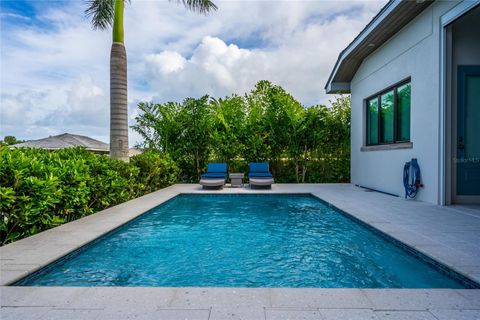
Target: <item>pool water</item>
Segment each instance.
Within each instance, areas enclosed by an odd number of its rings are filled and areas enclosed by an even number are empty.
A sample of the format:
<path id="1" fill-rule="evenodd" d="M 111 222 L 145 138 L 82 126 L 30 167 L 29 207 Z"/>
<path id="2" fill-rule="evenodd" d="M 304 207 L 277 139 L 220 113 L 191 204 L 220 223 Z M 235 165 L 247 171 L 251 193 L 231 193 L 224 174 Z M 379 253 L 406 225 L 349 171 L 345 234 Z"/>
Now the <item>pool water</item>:
<path id="1" fill-rule="evenodd" d="M 250 287 L 390 288 L 464 288 L 461 283 L 332 208 L 310 195 L 180 195 L 82 249 L 23 280 L 17 285 L 40 286 L 175 286 Z"/>

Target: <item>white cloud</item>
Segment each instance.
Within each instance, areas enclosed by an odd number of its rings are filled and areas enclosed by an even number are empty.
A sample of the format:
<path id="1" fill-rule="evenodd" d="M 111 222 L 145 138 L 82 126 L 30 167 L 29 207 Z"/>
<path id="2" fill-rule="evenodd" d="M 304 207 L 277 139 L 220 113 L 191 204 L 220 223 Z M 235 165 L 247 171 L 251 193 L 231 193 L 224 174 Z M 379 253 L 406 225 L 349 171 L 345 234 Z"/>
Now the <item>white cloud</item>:
<path id="1" fill-rule="evenodd" d="M 190 57 L 182 56 L 180 52 L 169 50 L 147 56 L 145 60 L 145 74 L 151 89 L 155 94 L 154 98 L 159 101 L 180 100 L 187 96 L 199 96 L 205 94 L 216 96 L 223 96 L 233 93 L 242 94 L 252 89 L 256 82 L 265 79 L 281 85 L 298 99 L 305 104 L 327 103 L 330 97 L 325 94 L 323 87 L 339 53 L 363 26 L 367 17 L 353 21 L 345 15 L 339 15 L 327 21 L 317 21 L 309 24 L 297 26 L 285 36 L 285 40 L 273 46 L 261 48 L 243 49 L 234 44 L 229 44 L 217 37 L 206 36 L 193 50 Z M 165 72 L 165 70 L 175 70 L 175 72 Z"/>
<path id="2" fill-rule="evenodd" d="M 146 57 L 146 62 L 152 67 L 151 72 L 154 74 L 169 75 L 167 74 L 175 73 L 183 69 L 184 69 L 186 63 L 186 59 L 176 52 L 172 51 L 164 51 L 159 54 L 151 54 Z"/>
<path id="3" fill-rule="evenodd" d="M 230 1 L 218 2 L 219 11 L 204 17 L 187 11 L 180 5 L 166 1 L 133 1 L 125 10 L 125 33 L 129 70 L 129 113 L 132 121 L 137 111 L 135 106 L 139 101 L 154 99 L 158 101 L 179 100 L 189 96 L 200 96 L 207 93 L 216 97 L 249 91 L 258 80 L 266 79 L 283 86 L 304 104 L 326 103 L 329 97 L 324 94 L 323 87 L 339 52 L 354 38 L 386 1 Z M 68 2 L 63 6 L 46 9 L 36 17 L 43 25 L 28 24 L 17 28 L 13 23 L 1 34 L 0 135 L 14 135 L 20 138 L 37 138 L 66 131 L 94 136 L 108 142 L 108 101 L 110 33 L 92 31 L 87 19 L 83 17 L 84 4 L 80 2 Z M 132 133 L 130 143 L 134 143 L 137 137 Z"/>
<path id="4" fill-rule="evenodd" d="M 241 49 L 232 43 L 228 45 L 219 38 L 206 36 L 194 50 L 192 56 L 188 59 L 182 56 L 177 52 L 167 51 L 147 56 L 145 62 L 146 75 L 153 92 L 157 93 L 154 99 L 163 101 L 170 100 L 180 100 L 188 96 L 200 96 L 206 94 L 214 96 L 221 96 L 236 92 L 245 92 L 251 89 L 256 82 L 261 79 L 262 70 L 267 62 L 267 55 L 260 51 Z"/>
<path id="5" fill-rule="evenodd" d="M 13 13 L 7 12 L 0 12 L 0 17 L 2 17 L 4 19 L 17 19 L 27 21 L 31 20 L 30 19 L 30 18 L 25 16 Z"/>
<path id="6" fill-rule="evenodd" d="M 59 86 L 53 89 L 34 90 L 23 90 L 16 94 L 2 93 L 0 116 L 2 124 L 2 131 L 7 135 L 14 135 L 21 138 L 26 137 L 39 138 L 64 132 L 75 133 L 82 133 L 106 141 L 104 132 L 108 132 L 109 115 L 107 107 L 108 98 L 103 89 L 93 84 L 93 80 L 89 78 L 81 78 L 70 84 Z"/>

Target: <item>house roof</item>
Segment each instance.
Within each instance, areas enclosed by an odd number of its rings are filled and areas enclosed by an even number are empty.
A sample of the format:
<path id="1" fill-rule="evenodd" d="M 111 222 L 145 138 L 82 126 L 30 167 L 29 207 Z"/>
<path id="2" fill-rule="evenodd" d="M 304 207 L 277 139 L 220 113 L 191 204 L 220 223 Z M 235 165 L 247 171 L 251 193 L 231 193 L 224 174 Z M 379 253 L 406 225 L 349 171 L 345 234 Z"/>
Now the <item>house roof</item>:
<path id="1" fill-rule="evenodd" d="M 350 83 L 364 59 L 392 37 L 431 4 L 435 1 L 433 0 L 390 0 L 370 22 L 366 26 L 354 40 L 340 53 L 338 58 L 325 86 L 326 93 L 350 93 Z"/>
<path id="2" fill-rule="evenodd" d="M 143 150 L 138 148 L 132 147 L 134 148 L 129 148 L 129 157 L 135 156 L 143 153 Z"/>
<path id="3" fill-rule="evenodd" d="M 45 138 L 37 140 L 32 140 L 22 143 L 9 146 L 12 147 L 19 147 L 17 148 L 25 147 L 46 149 L 50 150 L 54 150 L 72 147 L 85 147 L 86 150 L 98 152 L 102 152 L 109 153 L 109 145 L 103 142 L 86 136 L 65 133 L 56 136 L 52 136 Z"/>

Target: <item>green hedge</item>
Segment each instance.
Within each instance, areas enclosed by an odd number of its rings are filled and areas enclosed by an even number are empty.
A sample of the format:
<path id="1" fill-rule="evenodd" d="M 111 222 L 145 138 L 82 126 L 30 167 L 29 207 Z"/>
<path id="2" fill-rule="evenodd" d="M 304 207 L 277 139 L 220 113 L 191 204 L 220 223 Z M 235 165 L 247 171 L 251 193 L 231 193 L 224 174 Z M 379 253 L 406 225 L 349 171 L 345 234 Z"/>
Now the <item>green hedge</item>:
<path id="1" fill-rule="evenodd" d="M 276 183 L 348 183 L 350 180 L 350 158 L 346 157 L 339 157 L 339 158 L 316 160 L 307 160 L 297 164 L 292 160 L 283 159 L 283 160 L 269 162 L 269 167 Z M 242 159 L 235 159 L 228 162 L 228 171 L 232 173 L 236 172 L 248 174 L 249 169 L 249 162 Z M 203 172 L 207 171 L 205 166 Z"/>
<path id="2" fill-rule="evenodd" d="M 73 148 L 54 151 L 35 149 L 10 149 L 6 147 L 0 147 L 0 211 L 1 215 L 0 238 L 2 245 L 82 217 L 170 185 L 178 180 L 179 170 L 169 156 L 150 151 L 133 157 L 129 163 L 113 160 L 104 155 L 97 155 L 80 148 Z"/>
<path id="3" fill-rule="evenodd" d="M 139 103 L 139 112 L 132 127 L 143 139 L 142 147 L 155 150 L 171 156 L 181 170 L 181 182 L 197 182 L 209 161 L 227 162 L 230 172 L 248 172 L 248 162 L 268 161 L 276 182 L 348 182 L 350 178 L 349 162 L 350 158 L 350 97 L 336 97 L 329 107 L 322 105 L 304 106 L 281 87 L 266 81 L 259 81 L 251 91 L 243 96 L 234 95 L 223 98 L 213 98 L 206 96 L 199 98 L 188 98 L 181 102 L 167 102 L 162 104 L 150 102 Z"/>

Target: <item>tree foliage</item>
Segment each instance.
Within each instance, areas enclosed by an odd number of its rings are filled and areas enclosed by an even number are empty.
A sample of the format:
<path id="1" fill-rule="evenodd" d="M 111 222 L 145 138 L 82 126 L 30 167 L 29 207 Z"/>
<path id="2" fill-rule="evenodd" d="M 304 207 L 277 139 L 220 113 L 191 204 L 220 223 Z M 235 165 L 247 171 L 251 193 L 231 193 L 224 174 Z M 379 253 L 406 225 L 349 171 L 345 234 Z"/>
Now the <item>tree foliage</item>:
<path id="1" fill-rule="evenodd" d="M 250 161 L 269 161 L 277 182 L 349 182 L 350 136 L 350 97 L 340 97 L 331 103 L 331 107 L 320 105 L 305 107 L 281 87 L 266 81 L 259 81 L 251 92 L 243 96 L 234 95 L 219 99 L 204 96 L 199 99 L 189 98 L 180 103 L 170 102 L 159 104 L 144 102 L 139 104 L 140 113 L 136 118 L 136 123 L 132 128 L 144 138 L 143 147 L 157 150 L 172 157 L 182 171 L 182 180 L 188 182 L 198 181 L 199 176 L 209 161 L 227 162 L 231 172 L 235 171 L 246 172 Z"/>
<path id="2" fill-rule="evenodd" d="M 137 119 L 136 123 L 133 127 L 144 139 L 144 146 L 148 149 L 155 149 L 163 153 L 171 156 L 182 169 L 182 175 L 184 180 L 189 181 L 189 177 L 198 176 L 205 166 L 211 150 L 212 142 L 212 134 L 205 134 L 212 128 L 213 122 L 213 109 L 208 96 L 205 96 L 198 99 L 190 98 L 185 99 L 182 103 L 176 103 L 170 102 L 163 105 L 150 103 L 140 103 L 139 108 L 142 113 Z"/>
<path id="3" fill-rule="evenodd" d="M 24 140 L 19 140 L 14 136 L 5 136 L 3 140 L 0 140 L 0 146 L 5 146 L 12 145 L 20 143 L 25 142 Z"/>

